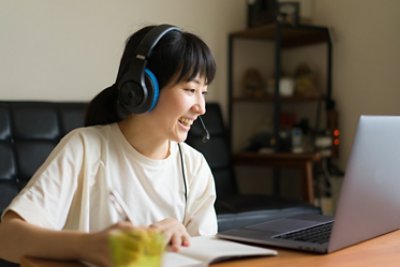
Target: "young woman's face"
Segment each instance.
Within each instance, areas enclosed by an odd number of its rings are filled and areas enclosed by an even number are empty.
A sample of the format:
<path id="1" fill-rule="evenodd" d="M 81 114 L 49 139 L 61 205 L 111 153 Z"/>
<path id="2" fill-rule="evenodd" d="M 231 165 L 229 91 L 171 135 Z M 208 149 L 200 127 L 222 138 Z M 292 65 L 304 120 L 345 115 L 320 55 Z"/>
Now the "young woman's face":
<path id="1" fill-rule="evenodd" d="M 151 118 L 152 126 L 157 130 L 161 137 L 178 142 L 183 142 L 186 138 L 193 122 L 201 115 L 205 114 L 205 96 L 207 92 L 207 85 L 204 78 L 199 76 L 190 81 L 185 81 L 175 84 L 167 86 L 161 90 L 158 102 L 155 108 L 148 114 Z"/>

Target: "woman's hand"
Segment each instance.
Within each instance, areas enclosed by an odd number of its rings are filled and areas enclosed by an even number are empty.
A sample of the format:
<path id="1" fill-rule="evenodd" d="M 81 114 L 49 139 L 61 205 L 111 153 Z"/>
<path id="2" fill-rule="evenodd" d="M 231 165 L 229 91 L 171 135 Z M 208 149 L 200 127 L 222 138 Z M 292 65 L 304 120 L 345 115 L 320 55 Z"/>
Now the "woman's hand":
<path id="1" fill-rule="evenodd" d="M 174 251 L 178 251 L 181 246 L 190 246 L 190 236 L 187 231 L 183 224 L 173 218 L 167 218 L 163 220 L 155 223 L 149 226 L 149 228 L 153 229 L 160 232 L 164 235 L 166 241 L 169 246 L 170 250 Z"/>
<path id="2" fill-rule="evenodd" d="M 138 229 L 128 222 L 121 221 L 101 231 L 88 234 L 88 236 L 82 244 L 85 247 L 81 247 L 82 254 L 80 258 L 90 263 L 103 267 L 112 267 L 113 265 L 110 246 L 110 235 L 115 231 L 130 231 Z M 171 251 L 179 251 L 181 246 L 189 246 L 190 237 L 186 229 L 182 223 L 173 218 L 167 218 L 149 226 L 149 229 L 162 233 Z"/>
<path id="3" fill-rule="evenodd" d="M 85 243 L 86 248 L 82 249 L 82 253 L 81 258 L 90 263 L 103 267 L 112 267 L 113 265 L 111 253 L 110 244 L 109 238 L 113 231 L 130 231 L 136 228 L 131 223 L 127 222 L 121 221 L 99 232 L 91 233 Z"/>

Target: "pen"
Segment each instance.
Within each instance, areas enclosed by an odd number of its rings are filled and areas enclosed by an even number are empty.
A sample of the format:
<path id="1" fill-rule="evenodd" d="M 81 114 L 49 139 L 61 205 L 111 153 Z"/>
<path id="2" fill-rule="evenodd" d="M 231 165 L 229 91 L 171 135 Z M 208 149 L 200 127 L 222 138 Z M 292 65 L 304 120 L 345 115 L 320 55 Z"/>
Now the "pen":
<path id="1" fill-rule="evenodd" d="M 111 203 L 118 213 L 123 219 L 125 221 L 132 222 L 129 216 L 124 207 L 125 206 L 120 197 L 115 193 L 111 190 L 109 192 L 109 199 Z"/>

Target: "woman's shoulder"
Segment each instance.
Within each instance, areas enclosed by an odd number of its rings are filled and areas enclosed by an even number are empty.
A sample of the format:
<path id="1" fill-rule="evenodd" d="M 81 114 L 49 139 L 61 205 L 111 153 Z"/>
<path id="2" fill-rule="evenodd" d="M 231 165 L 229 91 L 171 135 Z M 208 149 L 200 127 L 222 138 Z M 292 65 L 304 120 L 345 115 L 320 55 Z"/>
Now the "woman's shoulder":
<path id="1" fill-rule="evenodd" d="M 196 149 L 184 142 L 180 143 L 179 144 L 179 145 L 181 149 L 183 154 L 187 157 L 191 159 L 197 160 L 202 159 L 200 160 L 204 159 L 204 157 L 202 153 Z"/>
<path id="2" fill-rule="evenodd" d="M 90 147 L 97 147 L 102 144 L 107 143 L 111 140 L 113 135 L 115 131 L 114 129 L 115 125 L 113 124 L 107 124 L 109 125 L 104 125 L 84 127 L 78 128 L 72 130 L 68 133 L 60 140 L 59 145 L 63 146 L 76 147 L 83 147 L 81 146 Z"/>
<path id="3" fill-rule="evenodd" d="M 100 125 L 84 127 L 77 128 L 72 130 L 68 133 L 66 134 L 64 138 L 70 138 L 68 139 L 75 138 L 83 138 L 87 139 L 87 138 L 92 140 L 95 139 L 102 139 L 107 138 L 111 135 L 113 134 L 113 128 L 117 125 L 115 124 L 108 124 L 106 125 Z"/>

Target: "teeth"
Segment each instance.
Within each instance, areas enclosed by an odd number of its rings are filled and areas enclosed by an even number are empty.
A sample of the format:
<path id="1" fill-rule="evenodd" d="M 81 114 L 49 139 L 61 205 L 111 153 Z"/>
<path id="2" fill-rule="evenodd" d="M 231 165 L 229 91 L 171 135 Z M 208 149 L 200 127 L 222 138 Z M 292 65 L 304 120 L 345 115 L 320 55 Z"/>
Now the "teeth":
<path id="1" fill-rule="evenodd" d="M 178 120 L 183 124 L 187 126 L 189 126 L 193 124 L 193 120 L 192 120 L 188 118 L 183 118 L 183 117 Z"/>

